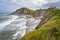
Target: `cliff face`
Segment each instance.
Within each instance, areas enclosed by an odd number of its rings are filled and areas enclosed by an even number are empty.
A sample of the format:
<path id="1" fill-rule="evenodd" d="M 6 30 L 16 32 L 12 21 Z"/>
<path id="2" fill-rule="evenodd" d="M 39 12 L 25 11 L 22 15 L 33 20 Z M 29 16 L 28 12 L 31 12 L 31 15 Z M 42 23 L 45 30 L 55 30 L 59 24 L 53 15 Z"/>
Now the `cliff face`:
<path id="1" fill-rule="evenodd" d="M 17 15 L 30 15 L 30 18 L 32 14 L 33 17 L 39 17 L 40 20 L 41 18 L 41 20 L 37 27 L 35 28 L 37 29 L 43 25 L 44 24 L 50 19 L 54 16 L 54 13 L 56 9 L 55 7 L 51 8 L 45 9 L 34 10 L 26 8 L 23 8 L 19 9 L 12 13 L 12 14 Z"/>
<path id="2" fill-rule="evenodd" d="M 31 31 L 33 32 L 28 33 L 22 38 L 19 40 L 60 40 L 60 9 L 50 8 L 46 10 L 41 20 L 42 20 L 38 27 L 37 26 L 37 30 Z M 40 12 L 40 14 L 41 14 L 41 13 Z M 41 16 L 40 15 L 40 17 L 41 17 Z M 46 20 L 47 20 L 47 21 L 46 22 Z M 42 23 L 42 24 L 41 25 L 41 23 Z M 39 28 L 39 29 L 38 30 L 38 28 Z"/>
<path id="3" fill-rule="evenodd" d="M 49 20 L 54 16 L 54 12 L 57 10 L 54 8 L 50 8 L 46 9 L 41 11 L 43 12 L 39 11 L 41 12 L 37 12 L 40 14 L 40 18 L 41 20 L 39 24 L 36 28 L 37 29 L 47 22 Z"/>
<path id="4" fill-rule="evenodd" d="M 43 9 L 37 10 L 33 10 L 25 8 L 20 8 L 22 9 L 17 10 L 13 13 L 11 14 L 13 14 L 17 15 L 15 14 L 20 15 L 22 14 L 27 15 L 31 15 L 35 17 L 40 17 L 38 18 L 42 20 L 40 22 L 38 25 L 35 30 L 29 33 L 28 33 L 22 38 L 19 40 L 60 40 L 60 9 L 54 8 Z"/>

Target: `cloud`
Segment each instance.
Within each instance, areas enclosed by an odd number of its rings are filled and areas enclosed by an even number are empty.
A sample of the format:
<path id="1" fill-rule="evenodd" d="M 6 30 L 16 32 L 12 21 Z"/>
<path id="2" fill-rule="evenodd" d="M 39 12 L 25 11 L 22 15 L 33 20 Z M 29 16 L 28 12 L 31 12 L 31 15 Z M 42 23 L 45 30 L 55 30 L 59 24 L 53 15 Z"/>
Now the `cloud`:
<path id="1" fill-rule="evenodd" d="M 49 2 L 56 2 L 60 1 L 60 0 L 46 0 Z"/>
<path id="2" fill-rule="evenodd" d="M 56 1 L 58 2 L 52 2 L 45 4 L 41 7 L 46 8 L 47 8 L 51 6 L 56 6 L 54 7 L 60 8 L 60 1 Z"/>
<path id="3" fill-rule="evenodd" d="M 48 3 L 48 1 L 44 0 L 10 0 L 11 2 L 18 5 L 22 5 L 22 7 L 27 7 L 35 9 L 39 6 L 40 6 L 44 4 Z"/>
<path id="4" fill-rule="evenodd" d="M 60 1 L 60 0 L 12 0 L 10 1 L 21 6 L 22 7 L 27 7 L 35 9 L 41 8 L 43 5 L 48 4 L 54 2 L 56 2 Z M 48 6 L 49 6 L 50 5 L 48 5 Z"/>
<path id="5" fill-rule="evenodd" d="M 33 9 L 38 9 L 46 7 L 44 8 L 46 8 L 50 6 L 51 5 L 55 5 L 56 4 L 56 5 L 60 7 L 59 4 L 60 6 L 59 2 L 60 3 L 59 1 L 60 1 L 60 0 L 4 0 L 0 0 L 0 12 L 2 10 L 6 11 L 10 11 L 18 9 L 22 7 L 32 8 Z M 57 2 L 58 3 L 56 3 L 56 2 Z"/>
<path id="6" fill-rule="evenodd" d="M 31 6 L 36 5 L 36 6 L 41 5 L 47 3 L 47 1 L 45 0 L 12 0 L 10 1 L 17 4 L 26 5 L 33 5 Z"/>
<path id="7" fill-rule="evenodd" d="M 42 8 L 43 5 L 48 4 L 54 2 L 60 1 L 58 0 L 10 0 L 11 2 L 15 4 L 20 5 L 20 7 L 26 7 L 36 9 Z M 50 5 L 48 5 L 48 6 L 49 6 Z"/>
<path id="8" fill-rule="evenodd" d="M 26 4 L 27 6 L 30 5 L 35 6 L 33 5 L 39 6 L 43 4 L 51 3 L 52 2 L 56 2 L 60 1 L 60 0 L 9 0 L 13 3 L 17 4 L 21 5 L 20 4 L 25 6 Z"/>
<path id="9" fill-rule="evenodd" d="M 19 2 L 16 0 L 10 0 L 11 2 L 15 3 Z"/>

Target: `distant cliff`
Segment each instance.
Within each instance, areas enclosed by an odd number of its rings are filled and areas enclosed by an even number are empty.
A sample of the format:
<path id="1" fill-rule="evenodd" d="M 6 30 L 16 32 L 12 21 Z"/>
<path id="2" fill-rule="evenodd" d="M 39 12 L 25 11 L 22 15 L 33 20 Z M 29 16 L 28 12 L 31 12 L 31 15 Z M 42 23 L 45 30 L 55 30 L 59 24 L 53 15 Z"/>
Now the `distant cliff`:
<path id="1" fill-rule="evenodd" d="M 28 8 L 23 7 L 25 8 L 22 8 L 18 9 L 11 14 L 16 15 L 22 15 L 22 14 L 26 15 L 30 15 L 34 13 L 36 11 Z"/>

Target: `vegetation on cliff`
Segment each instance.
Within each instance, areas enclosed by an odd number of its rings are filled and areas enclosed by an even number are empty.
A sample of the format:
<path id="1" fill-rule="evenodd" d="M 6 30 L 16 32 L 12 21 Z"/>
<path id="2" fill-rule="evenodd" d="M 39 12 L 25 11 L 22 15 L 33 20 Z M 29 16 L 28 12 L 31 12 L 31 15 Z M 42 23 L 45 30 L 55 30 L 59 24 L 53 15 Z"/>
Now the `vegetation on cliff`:
<path id="1" fill-rule="evenodd" d="M 53 16 L 44 24 L 38 29 L 26 34 L 23 38 L 19 39 L 22 40 L 60 40 L 60 9 L 55 9 L 57 10 L 53 9 L 55 10 L 50 13 L 53 14 Z M 50 14 L 46 16 L 50 17 L 49 16 Z M 54 8 L 50 9 L 51 10 Z"/>
<path id="2" fill-rule="evenodd" d="M 18 9 L 11 14 L 19 15 L 24 14 L 29 15 L 30 13 L 30 15 L 34 13 L 36 11 L 28 8 L 23 7 L 23 8 Z"/>

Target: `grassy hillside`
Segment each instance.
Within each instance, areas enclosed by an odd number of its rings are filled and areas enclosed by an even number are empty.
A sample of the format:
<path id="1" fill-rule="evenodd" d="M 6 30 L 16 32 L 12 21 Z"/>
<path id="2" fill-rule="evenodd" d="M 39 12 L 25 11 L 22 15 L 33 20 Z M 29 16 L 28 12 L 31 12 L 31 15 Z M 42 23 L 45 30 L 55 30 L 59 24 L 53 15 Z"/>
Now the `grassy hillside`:
<path id="1" fill-rule="evenodd" d="M 20 8 L 23 9 L 22 11 L 27 14 L 31 14 L 35 12 L 36 11 L 28 8 Z"/>
<path id="2" fill-rule="evenodd" d="M 38 29 L 26 34 L 23 38 L 19 39 L 22 40 L 60 40 L 60 10 L 58 8 L 54 13 L 53 11 L 54 15 L 48 22 L 43 25 Z"/>
<path id="3" fill-rule="evenodd" d="M 28 8 L 23 7 L 23 8 L 18 9 L 11 14 L 16 14 L 20 15 L 23 14 L 27 14 L 27 15 L 31 14 L 35 12 L 36 11 Z"/>

